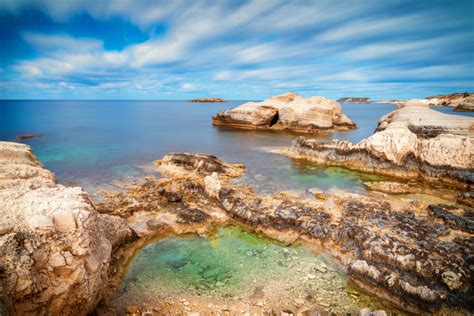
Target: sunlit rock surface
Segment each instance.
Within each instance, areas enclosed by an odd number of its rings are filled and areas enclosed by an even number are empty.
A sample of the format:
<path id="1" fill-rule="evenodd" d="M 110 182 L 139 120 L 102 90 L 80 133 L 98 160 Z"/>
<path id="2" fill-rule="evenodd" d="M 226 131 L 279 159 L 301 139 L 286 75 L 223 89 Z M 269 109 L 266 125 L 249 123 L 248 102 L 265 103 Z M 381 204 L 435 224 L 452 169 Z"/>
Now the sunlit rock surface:
<path id="1" fill-rule="evenodd" d="M 118 217 L 98 214 L 86 194 L 80 187 L 65 187 L 56 183 L 54 175 L 43 167 L 34 156 L 30 147 L 23 144 L 4 142 L 0 142 L 0 232 L 0 270 L 1 298 L 12 315 L 84 315 L 93 310 L 101 295 L 101 291 L 107 280 L 107 271 L 111 257 L 112 249 L 128 236 L 129 232 L 124 220 Z"/>
<path id="2" fill-rule="evenodd" d="M 431 109 L 427 105 L 413 104 L 409 104 L 386 115 L 379 120 L 375 134 L 355 144 L 347 141 L 334 140 L 329 142 L 321 142 L 317 140 L 301 137 L 295 140 L 289 150 L 281 152 L 291 156 L 315 161 L 322 164 L 342 166 L 347 168 L 405 178 L 414 178 L 434 180 L 462 187 L 469 188 L 474 181 L 474 118 L 444 114 Z"/>
<path id="3" fill-rule="evenodd" d="M 237 107 L 219 112 L 213 119 L 213 124 L 215 125 L 246 129 L 260 129 L 283 130 L 315 133 L 322 130 L 339 129 L 352 129 L 357 126 L 342 112 L 340 104 L 333 100 L 330 100 L 323 97 L 316 97 L 304 98 L 295 93 L 287 93 L 282 95 L 272 97 L 261 102 L 248 102 Z"/>

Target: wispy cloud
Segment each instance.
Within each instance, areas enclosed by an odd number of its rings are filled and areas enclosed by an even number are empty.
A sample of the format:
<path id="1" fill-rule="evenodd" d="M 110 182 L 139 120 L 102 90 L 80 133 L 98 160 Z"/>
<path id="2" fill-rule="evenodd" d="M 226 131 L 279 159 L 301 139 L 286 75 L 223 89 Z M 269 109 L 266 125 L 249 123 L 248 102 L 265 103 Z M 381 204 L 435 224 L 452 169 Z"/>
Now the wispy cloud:
<path id="1" fill-rule="evenodd" d="M 412 97 L 458 90 L 474 90 L 474 23 L 470 12 L 473 8 L 470 0 L 451 3 L 447 1 L 413 3 L 405 0 L 394 0 L 378 2 L 351 1 L 303 1 L 299 2 L 252 0 L 242 2 L 176 1 L 145 1 L 125 0 L 115 1 L 79 0 L 65 1 L 43 0 L 5 0 L 0 3 L 0 19 L 20 20 L 35 11 L 47 16 L 37 21 L 46 25 L 38 28 L 33 24 L 20 25 L 8 39 L 22 44 L 15 59 L 3 67 L 0 97 L 75 97 L 108 98 L 112 95 L 138 98 L 167 98 L 171 92 L 177 98 L 186 98 L 193 94 L 219 94 L 228 98 L 257 99 L 288 90 L 298 91 L 304 94 L 324 94 L 330 97 L 351 94 L 361 94 L 374 97 Z M 147 39 L 114 50 L 106 45 L 118 37 L 128 36 L 121 31 L 121 21 L 136 24 Z M 76 18 L 84 14 L 99 22 L 115 23 L 113 30 L 92 29 Z M 32 51 L 22 53 L 25 46 Z M 49 25 L 48 31 L 40 31 Z"/>

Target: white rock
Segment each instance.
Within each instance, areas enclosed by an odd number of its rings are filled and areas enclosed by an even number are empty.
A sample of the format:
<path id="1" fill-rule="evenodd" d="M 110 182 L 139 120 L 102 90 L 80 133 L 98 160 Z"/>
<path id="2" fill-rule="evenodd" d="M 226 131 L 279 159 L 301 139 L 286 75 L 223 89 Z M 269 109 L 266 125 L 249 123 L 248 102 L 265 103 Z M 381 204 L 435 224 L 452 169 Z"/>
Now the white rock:
<path id="1" fill-rule="evenodd" d="M 66 262 L 65 258 L 59 253 L 57 252 L 52 255 L 51 256 L 48 261 L 49 265 L 54 268 L 62 267 L 66 265 Z"/>
<path id="2" fill-rule="evenodd" d="M 214 198 L 219 199 L 219 193 L 221 189 L 221 183 L 216 172 L 212 172 L 211 176 L 207 176 L 204 178 L 205 188 L 206 193 L 210 196 Z"/>
<path id="3" fill-rule="evenodd" d="M 52 220 L 51 217 L 43 215 L 35 215 L 28 219 L 28 225 L 31 230 L 50 231 L 54 230 L 54 225 Z"/>
<path id="4" fill-rule="evenodd" d="M 66 233 L 73 232 L 76 228 L 76 223 L 75 218 L 72 212 L 68 211 L 59 211 L 61 212 L 54 213 L 53 216 L 53 220 L 54 224 L 58 230 L 64 233 Z"/>

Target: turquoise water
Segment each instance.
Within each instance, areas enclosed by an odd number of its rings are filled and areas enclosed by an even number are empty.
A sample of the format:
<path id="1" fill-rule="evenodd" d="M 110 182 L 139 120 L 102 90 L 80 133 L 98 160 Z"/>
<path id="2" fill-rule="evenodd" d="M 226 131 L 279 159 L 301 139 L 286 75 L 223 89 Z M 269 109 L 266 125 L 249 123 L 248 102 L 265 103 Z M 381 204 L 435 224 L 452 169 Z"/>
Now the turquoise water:
<path id="1" fill-rule="evenodd" d="M 344 273 L 325 253 L 317 254 L 304 247 L 286 247 L 276 242 L 234 226 L 228 226 L 219 229 L 207 237 L 200 237 L 195 235 L 168 237 L 145 246 L 133 259 L 114 299 L 118 302 L 123 301 L 130 303 L 139 296 L 142 303 L 148 303 L 145 298 L 160 297 L 160 300 L 171 300 L 185 296 L 189 300 L 196 299 L 200 301 L 209 298 L 221 303 L 226 300 L 234 301 L 236 297 L 244 301 L 249 300 L 254 302 L 257 296 L 274 306 L 293 307 L 296 298 L 301 300 L 302 304 L 309 306 L 323 306 L 339 313 L 356 311 L 364 307 L 384 308 L 379 301 L 356 290 L 350 286 Z"/>
<path id="2" fill-rule="evenodd" d="M 287 147 L 298 134 L 287 133 L 246 131 L 213 127 L 210 118 L 220 110 L 237 106 L 245 101 L 233 101 L 226 103 L 209 103 L 199 104 L 182 101 L 4 101 L 0 102 L 0 140 L 18 141 L 15 136 L 25 134 L 41 134 L 41 137 L 22 141 L 32 146 L 35 152 L 46 167 L 55 172 L 60 182 L 83 186 L 91 192 L 115 179 L 126 181 L 153 172 L 152 161 L 171 151 L 183 151 L 215 154 L 227 161 L 243 163 L 249 168 L 244 179 L 262 191 L 314 188 L 328 189 L 332 187 L 355 190 L 363 190 L 361 182 L 367 175 L 338 168 L 323 168 L 307 162 L 269 153 L 269 149 L 276 147 Z M 359 129 L 313 136 L 325 140 L 337 138 L 355 142 L 372 134 L 379 118 L 396 108 L 391 104 L 352 104 L 342 103 L 343 111 L 358 124 Z M 440 112 L 454 111 L 450 108 L 439 108 Z M 458 113 L 466 116 L 472 113 Z"/>
<path id="3" fill-rule="evenodd" d="M 268 149 L 288 146 L 297 134 L 288 133 L 247 131 L 218 128 L 211 125 L 211 117 L 220 110 L 237 106 L 245 101 L 233 101 L 226 103 L 209 103 L 199 104 L 182 101 L 0 101 L 0 140 L 18 141 L 15 136 L 25 134 L 41 134 L 41 137 L 22 141 L 32 146 L 41 161 L 56 174 L 60 182 L 84 186 L 90 192 L 117 178 L 126 181 L 142 175 L 152 173 L 151 162 L 171 151 L 181 151 L 211 153 L 231 162 L 244 163 L 248 168 L 245 180 L 263 190 L 271 191 L 277 188 L 282 190 L 315 187 L 325 189 L 333 187 L 358 190 L 362 189 L 360 174 L 342 170 L 318 168 L 312 164 L 269 153 Z M 314 136 L 325 140 L 336 138 L 357 141 L 372 134 L 378 118 L 394 109 L 392 104 L 343 104 L 344 110 L 360 127 L 356 130 Z"/>

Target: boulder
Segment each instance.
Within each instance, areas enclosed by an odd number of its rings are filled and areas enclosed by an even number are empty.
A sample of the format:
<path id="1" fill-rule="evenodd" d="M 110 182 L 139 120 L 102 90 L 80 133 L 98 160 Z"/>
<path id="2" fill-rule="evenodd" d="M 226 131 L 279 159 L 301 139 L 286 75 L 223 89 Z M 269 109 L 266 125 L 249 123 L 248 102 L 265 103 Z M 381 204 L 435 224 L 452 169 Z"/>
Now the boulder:
<path id="1" fill-rule="evenodd" d="M 102 289 L 107 284 L 107 274 L 113 248 L 121 243 L 130 233 L 123 219 L 107 215 L 99 215 L 89 200 L 88 195 L 80 188 L 65 187 L 56 183 L 53 174 L 44 168 L 34 156 L 30 147 L 26 145 L 6 142 L 0 142 L 0 222 L 7 223 L 0 236 L 0 247 L 4 252 L 0 258 L 0 269 L 2 275 L 0 279 L 1 297 L 11 315 L 85 315 L 93 310 L 96 304 L 100 300 Z"/>
<path id="2" fill-rule="evenodd" d="M 170 176 L 187 176 L 191 175 L 210 176 L 214 173 L 225 176 L 232 177 L 236 177 L 242 175 L 245 169 L 245 166 L 238 164 L 230 164 L 224 162 L 215 156 L 204 154 L 182 153 L 168 153 L 160 160 L 156 160 L 155 164 L 158 170 L 165 175 Z"/>
<path id="3" fill-rule="evenodd" d="M 343 130 L 356 128 L 356 126 L 346 115 L 342 114 L 341 106 L 336 101 L 317 96 L 317 97 L 304 98 L 295 93 L 287 93 L 282 95 L 272 97 L 261 102 L 248 102 L 237 107 L 219 112 L 213 119 L 214 125 L 245 129 L 262 129 L 281 130 L 316 133 L 322 130 L 328 130 L 341 129 Z"/>

